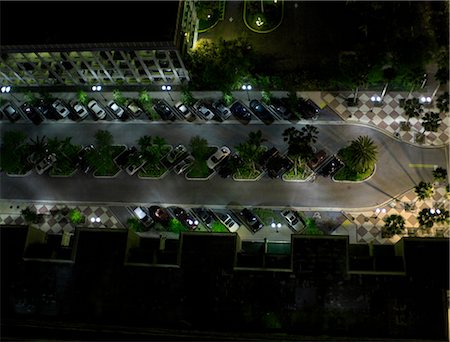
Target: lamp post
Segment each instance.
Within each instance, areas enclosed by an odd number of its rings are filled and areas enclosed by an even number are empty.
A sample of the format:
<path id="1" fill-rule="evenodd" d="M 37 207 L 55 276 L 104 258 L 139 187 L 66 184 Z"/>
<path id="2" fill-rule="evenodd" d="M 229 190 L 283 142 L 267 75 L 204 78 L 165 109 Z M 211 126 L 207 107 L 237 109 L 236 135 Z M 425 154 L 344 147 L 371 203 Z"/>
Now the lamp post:
<path id="1" fill-rule="evenodd" d="M 1 90 L 1 93 L 6 93 L 10 95 L 18 102 L 20 101 L 11 93 L 10 94 L 12 87 L 8 85 L 9 86 L 2 86 L 0 90 Z"/>
<path id="2" fill-rule="evenodd" d="M 276 232 L 278 233 L 279 231 L 279 227 L 280 229 L 282 225 L 280 224 L 282 223 L 278 223 L 272 222 L 271 225 L 272 228 L 276 228 Z"/>
<path id="3" fill-rule="evenodd" d="M 422 96 L 419 98 L 419 102 L 425 105 L 427 105 L 431 104 L 432 100 L 432 98 L 430 96 L 426 97 L 424 96 Z"/>
<path id="4" fill-rule="evenodd" d="M 374 104 L 375 105 L 380 105 L 382 100 L 382 98 L 378 95 L 376 94 L 372 96 L 371 99 L 371 100 Z"/>
<path id="5" fill-rule="evenodd" d="M 249 92 L 250 89 L 251 91 L 252 87 L 250 84 L 245 84 L 243 85 L 242 86 L 242 90 L 245 90 L 247 93 L 248 100 L 250 101 Z"/>
<path id="6" fill-rule="evenodd" d="M 166 92 L 170 95 L 169 96 L 174 103 L 174 100 L 171 95 L 170 92 L 172 88 L 170 85 L 164 85 L 160 88 L 164 91 L 168 91 Z"/>
<path id="7" fill-rule="evenodd" d="M 102 90 L 102 86 L 100 85 L 93 85 L 95 86 L 91 86 L 93 87 L 91 88 L 93 92 L 99 92 L 102 97 L 105 100 L 103 101 L 107 101 L 107 100 L 103 95 L 101 91 Z"/>
<path id="8" fill-rule="evenodd" d="M 386 209 L 385 208 L 379 209 L 381 208 L 376 208 L 374 212 L 375 212 L 375 218 L 378 218 L 378 215 L 381 213 L 385 214 L 386 213 Z"/>

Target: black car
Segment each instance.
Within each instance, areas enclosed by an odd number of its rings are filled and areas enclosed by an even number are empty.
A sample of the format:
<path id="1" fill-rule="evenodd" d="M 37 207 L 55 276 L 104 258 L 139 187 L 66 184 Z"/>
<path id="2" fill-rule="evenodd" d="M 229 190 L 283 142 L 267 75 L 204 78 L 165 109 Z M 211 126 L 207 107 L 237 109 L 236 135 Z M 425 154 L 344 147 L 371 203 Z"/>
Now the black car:
<path id="1" fill-rule="evenodd" d="M 134 147 L 129 148 L 122 153 L 117 157 L 114 160 L 117 165 L 122 168 L 125 168 L 128 164 L 132 155 L 137 152 L 137 148 L 133 146 Z"/>
<path id="2" fill-rule="evenodd" d="M 47 119 L 52 120 L 57 120 L 61 119 L 61 118 L 51 104 L 42 99 L 38 101 L 36 108 L 41 114 L 43 116 Z"/>
<path id="3" fill-rule="evenodd" d="M 44 119 L 42 117 L 36 109 L 28 103 L 27 104 L 26 102 L 21 105 L 21 109 L 25 114 L 29 120 L 30 120 L 36 125 L 38 125 L 43 122 Z"/>
<path id="4" fill-rule="evenodd" d="M 212 212 L 208 209 L 204 208 L 195 208 L 197 209 L 193 209 L 194 213 L 209 227 L 211 227 L 213 222 L 213 216 Z"/>
<path id="5" fill-rule="evenodd" d="M 169 107 L 165 101 L 161 100 L 158 100 L 153 107 L 156 112 L 160 115 L 163 120 L 169 120 L 174 121 L 175 119 L 175 115 L 171 108 Z"/>
<path id="6" fill-rule="evenodd" d="M 294 116 L 292 112 L 288 107 L 283 99 L 279 99 L 275 98 L 271 100 L 271 104 L 270 106 L 285 120 L 290 120 Z"/>
<path id="7" fill-rule="evenodd" d="M 15 122 L 21 118 L 20 114 L 19 113 L 13 105 L 9 103 L 6 103 L 6 104 L 2 106 L 1 111 L 11 122 Z"/>
<path id="8" fill-rule="evenodd" d="M 299 99 L 298 108 L 302 118 L 307 119 L 315 119 L 318 117 L 320 108 L 316 105 L 310 100 Z"/>
<path id="9" fill-rule="evenodd" d="M 331 159 L 317 171 L 317 174 L 322 175 L 320 176 L 326 177 L 330 176 L 330 177 L 334 176 L 335 173 L 344 166 L 344 163 L 339 159 L 335 156 Z"/>
<path id="10" fill-rule="evenodd" d="M 250 121 L 251 119 L 251 114 L 243 104 L 237 101 L 230 107 L 230 109 L 232 113 L 237 119 L 241 120 Z"/>
<path id="11" fill-rule="evenodd" d="M 170 219 L 170 217 L 166 209 L 159 206 L 151 206 L 147 209 L 149 209 L 149 213 L 150 215 L 155 221 L 160 223 L 166 225 L 169 223 Z"/>
<path id="12" fill-rule="evenodd" d="M 235 154 L 234 154 L 225 159 L 219 166 L 217 171 L 220 176 L 224 178 L 230 177 L 234 173 L 235 173 L 238 168 L 243 165 L 243 161 L 241 157 L 239 155 Z"/>
<path id="13" fill-rule="evenodd" d="M 192 230 L 196 229 L 199 223 L 198 221 L 189 214 L 182 208 L 178 207 L 175 207 L 173 211 L 175 216 L 184 226 L 190 230 Z"/>
<path id="14" fill-rule="evenodd" d="M 95 149 L 94 145 L 90 145 L 86 146 L 78 153 L 77 157 L 76 164 L 82 172 L 86 174 L 91 171 L 92 167 L 90 163 L 88 161 L 87 157 L 91 151 L 94 151 Z"/>
<path id="15" fill-rule="evenodd" d="M 250 101 L 250 107 L 257 117 L 266 124 L 271 124 L 274 120 L 273 116 L 270 113 L 258 100 L 254 100 Z"/>
<path id="16" fill-rule="evenodd" d="M 262 169 L 266 169 L 268 163 L 271 158 L 279 154 L 279 150 L 274 147 L 272 147 L 272 148 L 264 152 L 259 159 L 258 162 Z"/>
<path id="17" fill-rule="evenodd" d="M 249 226 L 253 232 L 256 232 L 263 228 L 263 224 L 262 223 L 249 209 L 245 208 L 240 212 L 240 215 L 245 221 Z"/>

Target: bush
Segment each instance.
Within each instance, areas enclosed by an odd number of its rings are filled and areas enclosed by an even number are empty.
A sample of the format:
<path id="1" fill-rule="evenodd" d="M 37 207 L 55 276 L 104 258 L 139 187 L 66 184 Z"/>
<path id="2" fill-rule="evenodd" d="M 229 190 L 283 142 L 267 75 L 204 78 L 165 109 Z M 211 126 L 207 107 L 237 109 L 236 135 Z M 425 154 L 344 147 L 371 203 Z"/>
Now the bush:
<path id="1" fill-rule="evenodd" d="M 74 224 L 80 224 L 85 222 L 85 216 L 81 214 L 81 212 L 80 211 L 76 209 L 72 209 L 69 213 L 69 217 L 70 221 Z"/>
<path id="2" fill-rule="evenodd" d="M 140 232 L 143 230 L 143 226 L 139 219 L 138 218 L 133 216 L 133 217 L 128 218 L 127 222 L 129 229 L 133 230 L 135 232 Z"/>
<path id="3" fill-rule="evenodd" d="M 32 210 L 28 207 L 22 210 L 21 209 L 21 214 L 24 218 L 27 223 L 35 223 L 35 224 L 39 223 L 39 216 L 35 210 Z"/>

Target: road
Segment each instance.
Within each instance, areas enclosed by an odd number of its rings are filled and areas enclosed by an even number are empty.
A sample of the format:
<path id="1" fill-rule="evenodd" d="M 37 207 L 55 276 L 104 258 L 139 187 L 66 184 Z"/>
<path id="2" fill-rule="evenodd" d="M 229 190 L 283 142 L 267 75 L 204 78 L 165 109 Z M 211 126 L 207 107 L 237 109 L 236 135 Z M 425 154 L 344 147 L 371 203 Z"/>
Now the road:
<path id="1" fill-rule="evenodd" d="M 289 206 L 301 208 L 359 208 L 375 206 L 413 187 L 421 180 L 430 181 L 432 177 L 432 168 L 410 167 L 410 164 L 429 164 L 445 166 L 448 149 L 442 148 L 422 148 L 398 141 L 372 128 L 339 122 L 315 122 L 319 130 L 318 148 L 324 148 L 330 153 L 335 153 L 353 139 L 360 135 L 369 135 L 379 147 L 379 159 L 376 173 L 369 181 L 358 184 L 338 183 L 318 176 L 315 182 L 299 183 L 287 182 L 265 178 L 256 182 L 237 182 L 230 179 L 223 179 L 217 175 L 208 181 L 189 181 L 172 173 L 161 180 L 142 180 L 135 176 L 131 177 L 123 172 L 115 179 L 96 179 L 92 176 L 79 175 L 69 178 L 57 178 L 32 174 L 24 178 L 9 177 L 2 173 L 0 183 L 0 199 L 65 201 L 70 202 L 90 202 L 108 204 L 131 203 L 160 203 L 194 205 L 198 204 L 213 205 Z M 191 137 L 197 135 L 206 138 L 211 145 L 227 145 L 232 148 L 247 138 L 249 132 L 261 129 L 264 137 L 268 140 L 265 144 L 285 150 L 287 146 L 282 139 L 282 132 L 293 124 L 277 122 L 269 126 L 257 123 L 246 125 L 231 122 L 194 124 L 184 123 L 144 123 L 135 121 L 124 123 L 114 122 L 68 123 L 56 122 L 43 124 L 37 127 L 28 123 L 17 124 L 1 123 L 1 130 L 20 130 L 32 137 L 45 135 L 49 137 L 62 137 L 71 136 L 74 143 L 85 144 L 94 142 L 94 134 L 99 129 L 106 129 L 112 133 L 115 143 L 133 145 L 141 135 L 164 136 L 169 144 L 188 143 Z"/>

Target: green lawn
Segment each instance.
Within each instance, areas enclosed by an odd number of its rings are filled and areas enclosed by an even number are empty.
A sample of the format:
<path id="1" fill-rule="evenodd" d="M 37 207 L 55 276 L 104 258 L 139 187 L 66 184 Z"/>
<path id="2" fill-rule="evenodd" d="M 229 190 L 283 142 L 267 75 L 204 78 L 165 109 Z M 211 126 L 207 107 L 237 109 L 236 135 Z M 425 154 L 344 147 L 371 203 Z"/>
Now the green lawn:
<path id="1" fill-rule="evenodd" d="M 143 177 L 159 177 L 163 175 L 167 170 L 167 168 L 160 163 L 159 162 L 155 164 L 151 163 L 149 163 L 145 164 L 141 170 L 139 171 L 139 175 Z"/>
<path id="2" fill-rule="evenodd" d="M 222 222 L 216 221 L 212 224 L 211 228 L 212 232 L 223 233 L 227 233 L 230 231 L 221 223 Z"/>
<path id="3" fill-rule="evenodd" d="M 346 181 L 362 181 L 366 179 L 371 176 L 374 170 L 375 169 L 370 169 L 367 171 L 363 173 L 358 173 L 351 169 L 345 166 L 339 170 L 335 175 L 334 178 L 335 180 Z"/>

